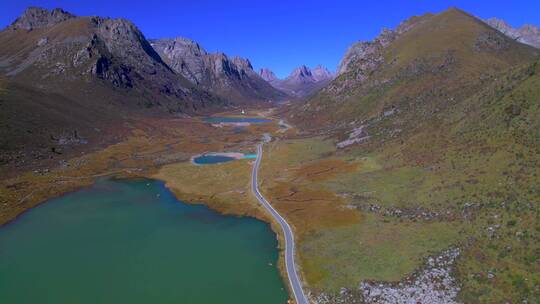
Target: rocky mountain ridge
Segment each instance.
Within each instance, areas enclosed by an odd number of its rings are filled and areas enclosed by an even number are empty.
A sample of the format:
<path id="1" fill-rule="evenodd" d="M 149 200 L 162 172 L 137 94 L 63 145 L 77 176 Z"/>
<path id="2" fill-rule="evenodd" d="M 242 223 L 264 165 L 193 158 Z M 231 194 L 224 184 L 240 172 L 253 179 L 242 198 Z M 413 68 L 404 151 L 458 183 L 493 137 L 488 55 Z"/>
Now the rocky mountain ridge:
<path id="1" fill-rule="evenodd" d="M 10 25 L 10 28 L 15 29 L 23 29 L 29 31 L 33 29 L 38 28 L 50 27 L 55 25 L 59 23 L 76 17 L 76 16 L 59 8 L 56 8 L 50 11 L 37 7 L 29 7 L 25 12 Z"/>
<path id="2" fill-rule="evenodd" d="M 422 18 L 414 16 L 399 24 L 394 30 L 385 28 L 381 32 L 373 41 L 358 41 L 348 48 L 344 56 L 340 62 L 337 69 L 337 75 L 341 75 L 349 70 L 351 63 L 356 62 L 361 62 L 359 68 L 367 73 L 371 70 L 373 70 L 382 59 L 378 55 L 381 51 L 383 49 L 395 40 L 401 35 L 413 27 L 417 22 L 421 22 Z"/>
<path id="3" fill-rule="evenodd" d="M 522 43 L 538 48 L 540 48 L 540 28 L 536 26 L 528 24 L 522 26 L 518 28 L 514 28 L 503 20 L 496 18 L 491 18 L 484 20 L 487 24 L 498 30 L 509 37 Z"/>
<path id="4" fill-rule="evenodd" d="M 157 39 L 151 40 L 151 45 L 169 65 L 173 69 L 196 85 L 226 99 L 243 100 L 247 102 L 255 100 L 278 100 L 284 98 L 284 94 L 271 86 L 254 71 L 251 62 L 247 59 L 236 56 L 230 57 L 223 53 L 209 53 L 195 41 L 185 38 L 180 37 L 172 39 Z"/>
<path id="5" fill-rule="evenodd" d="M 325 86 L 334 78 L 334 74 L 326 68 L 321 65 L 319 65 L 312 69 L 304 65 L 294 68 L 291 74 L 284 79 L 279 79 L 269 68 L 263 68 L 259 71 L 259 75 L 273 86 L 293 97 L 305 97 L 314 93 Z"/>

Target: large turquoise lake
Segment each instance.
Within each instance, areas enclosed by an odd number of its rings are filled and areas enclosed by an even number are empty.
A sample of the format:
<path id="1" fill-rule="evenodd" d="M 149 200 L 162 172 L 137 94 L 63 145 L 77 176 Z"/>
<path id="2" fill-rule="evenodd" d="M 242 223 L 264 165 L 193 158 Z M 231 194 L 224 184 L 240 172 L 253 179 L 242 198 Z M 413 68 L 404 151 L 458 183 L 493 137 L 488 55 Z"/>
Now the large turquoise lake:
<path id="1" fill-rule="evenodd" d="M 268 225 L 255 219 L 223 216 L 201 205 L 187 205 L 177 200 L 162 182 L 149 180 L 121 181 L 103 180 L 90 187 L 52 200 L 29 211 L 13 222 L 0 228 L 0 303 L 187 303 L 287 303 L 287 294 L 276 265 L 278 254 L 276 237 Z"/>

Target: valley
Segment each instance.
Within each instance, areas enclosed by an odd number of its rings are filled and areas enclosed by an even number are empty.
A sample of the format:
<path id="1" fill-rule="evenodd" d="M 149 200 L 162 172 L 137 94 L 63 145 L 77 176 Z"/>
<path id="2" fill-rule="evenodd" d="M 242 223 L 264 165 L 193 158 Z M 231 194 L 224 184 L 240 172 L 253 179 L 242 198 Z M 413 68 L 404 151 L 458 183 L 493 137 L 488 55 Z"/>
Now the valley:
<path id="1" fill-rule="evenodd" d="M 88 202 L 76 196 L 107 183 L 112 188 L 135 184 L 142 190 L 146 182 L 172 202 L 198 205 L 216 216 L 243 226 L 223 236 L 240 245 L 226 254 L 233 257 L 250 246 L 243 236 L 253 229 L 261 233 L 261 248 L 277 248 L 277 252 L 253 252 L 256 267 L 275 270 L 281 280 L 264 271 L 263 280 L 272 286 L 267 290 L 263 282 L 244 294 L 240 284 L 221 289 L 230 296 L 194 301 L 231 302 L 235 293 L 243 293 L 246 304 L 259 297 L 272 298 L 269 302 L 305 303 L 299 293 L 304 293 L 309 303 L 536 303 L 540 298 L 540 225 L 540 56 L 534 28 L 513 29 L 496 20 L 484 21 L 458 8 L 411 17 L 392 29 L 385 29 L 374 39 L 350 45 L 335 73 L 321 66 L 311 69 L 303 65 L 281 80 L 267 67 L 256 73 L 249 59 L 205 50 L 198 42 L 185 38 L 147 39 L 130 20 L 95 17 L 78 17 L 66 11 L 31 8 L 0 34 L 0 148 L 0 248 L 5 228 L 14 229 L 44 210 L 61 201 Z M 211 228 L 191 219 L 187 223 L 212 235 Z M 156 211 L 129 209 L 135 219 Z M 239 268 L 247 271 L 241 256 L 234 258 Z M 88 205 L 78 215 L 84 223 L 84 213 L 93 211 Z M 275 234 L 263 232 L 264 221 Z M 213 261 L 214 251 L 202 254 Z M 213 245 L 220 237 L 205 239 Z"/>

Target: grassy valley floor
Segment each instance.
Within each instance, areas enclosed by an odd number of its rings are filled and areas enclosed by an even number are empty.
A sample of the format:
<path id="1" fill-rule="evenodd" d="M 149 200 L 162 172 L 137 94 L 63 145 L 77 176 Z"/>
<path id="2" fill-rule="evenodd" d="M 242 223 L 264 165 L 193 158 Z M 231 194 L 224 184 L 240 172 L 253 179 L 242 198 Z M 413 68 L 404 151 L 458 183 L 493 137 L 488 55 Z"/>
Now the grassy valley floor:
<path id="1" fill-rule="evenodd" d="M 344 288 L 354 293 L 361 282 L 398 282 L 424 268 L 427 259 L 455 246 L 461 248 L 461 253 L 452 271 L 462 289 L 460 299 L 467 303 L 479 299 L 484 302 L 536 298 L 538 285 L 536 255 L 538 251 L 538 210 L 526 201 L 533 198 L 534 192 L 511 204 L 503 200 L 489 199 L 506 179 L 503 168 L 521 160 L 510 150 L 499 150 L 486 159 L 483 150 L 450 150 L 444 161 L 437 162 L 437 166 L 411 162 L 406 155 L 407 148 L 395 142 L 383 150 L 360 145 L 351 149 L 337 149 L 335 139 L 301 135 L 296 130 L 279 128 L 277 122 L 250 126 L 240 131 L 233 127 L 216 128 L 198 119 L 148 120 L 145 128 L 134 128 L 127 139 L 101 151 L 68 160 L 64 165 L 46 171 L 28 172 L 1 182 L 1 222 L 6 223 L 25 210 L 47 199 L 92 183 L 103 176 L 128 177 L 149 177 L 162 180 L 183 201 L 205 204 L 216 210 L 228 214 L 252 216 L 270 221 L 250 192 L 251 161 L 247 159 L 212 165 L 196 165 L 189 161 L 192 155 L 207 152 L 229 151 L 251 153 L 264 132 L 273 134 L 273 141 L 266 145 L 260 175 L 261 191 L 293 227 L 297 238 L 298 259 L 303 280 L 314 298 L 321 295 L 338 296 Z"/>

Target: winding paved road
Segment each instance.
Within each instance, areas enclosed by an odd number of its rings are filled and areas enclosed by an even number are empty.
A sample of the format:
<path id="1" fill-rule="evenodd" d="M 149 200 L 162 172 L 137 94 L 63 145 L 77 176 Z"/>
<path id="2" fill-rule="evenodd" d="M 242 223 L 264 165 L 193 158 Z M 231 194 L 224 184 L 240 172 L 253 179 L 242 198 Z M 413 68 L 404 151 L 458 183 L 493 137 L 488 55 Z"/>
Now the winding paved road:
<path id="1" fill-rule="evenodd" d="M 309 303 L 303 291 L 302 286 L 297 274 L 295 264 L 295 249 L 294 238 L 292 230 L 288 223 L 284 219 L 270 204 L 262 195 L 259 191 L 258 186 L 258 181 L 257 176 L 260 165 L 263 150 L 262 148 L 263 144 L 262 143 L 257 146 L 257 157 L 252 172 L 252 190 L 259 201 L 265 208 L 278 222 L 282 228 L 285 239 L 285 261 L 286 269 L 294 297 L 297 304 L 307 304 Z"/>

